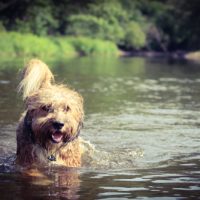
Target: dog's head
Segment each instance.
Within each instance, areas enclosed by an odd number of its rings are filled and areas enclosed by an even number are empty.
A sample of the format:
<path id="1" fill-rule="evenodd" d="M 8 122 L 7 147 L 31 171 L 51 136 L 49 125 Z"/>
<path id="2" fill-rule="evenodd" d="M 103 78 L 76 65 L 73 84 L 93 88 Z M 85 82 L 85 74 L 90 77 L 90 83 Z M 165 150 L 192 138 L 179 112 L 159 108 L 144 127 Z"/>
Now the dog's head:
<path id="1" fill-rule="evenodd" d="M 28 121 L 24 124 L 29 126 L 32 132 L 35 142 L 38 143 L 47 149 L 53 146 L 59 146 L 71 140 L 76 137 L 80 130 L 82 123 L 84 114 L 83 109 L 83 99 L 78 93 L 63 86 L 51 86 L 46 88 L 42 88 L 30 96 L 26 100 L 27 111 L 27 115 L 24 119 Z"/>

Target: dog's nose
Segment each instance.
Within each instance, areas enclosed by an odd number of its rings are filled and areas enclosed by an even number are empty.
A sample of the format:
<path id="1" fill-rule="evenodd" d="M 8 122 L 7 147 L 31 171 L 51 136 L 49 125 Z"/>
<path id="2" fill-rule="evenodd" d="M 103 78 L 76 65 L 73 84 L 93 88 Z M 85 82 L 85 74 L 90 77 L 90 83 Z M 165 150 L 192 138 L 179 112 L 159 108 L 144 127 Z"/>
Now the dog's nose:
<path id="1" fill-rule="evenodd" d="M 53 127 L 58 130 L 62 129 L 62 128 L 64 125 L 64 123 L 60 122 L 56 122 L 58 121 L 54 122 L 53 123 Z"/>

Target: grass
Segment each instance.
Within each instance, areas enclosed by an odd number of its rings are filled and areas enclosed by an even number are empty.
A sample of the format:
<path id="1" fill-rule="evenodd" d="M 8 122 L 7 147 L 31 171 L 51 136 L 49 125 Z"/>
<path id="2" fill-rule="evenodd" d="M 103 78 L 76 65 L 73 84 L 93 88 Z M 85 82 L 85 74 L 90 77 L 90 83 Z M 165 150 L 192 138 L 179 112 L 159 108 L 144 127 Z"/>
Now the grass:
<path id="1" fill-rule="evenodd" d="M 77 55 L 117 55 L 119 52 L 115 44 L 109 41 L 105 41 L 101 40 L 82 37 L 41 37 L 31 34 L 23 34 L 16 32 L 0 32 L 0 39 L 1 37 L 0 46 L 0 57 L 38 57 L 42 58 L 47 57 L 71 57 Z"/>

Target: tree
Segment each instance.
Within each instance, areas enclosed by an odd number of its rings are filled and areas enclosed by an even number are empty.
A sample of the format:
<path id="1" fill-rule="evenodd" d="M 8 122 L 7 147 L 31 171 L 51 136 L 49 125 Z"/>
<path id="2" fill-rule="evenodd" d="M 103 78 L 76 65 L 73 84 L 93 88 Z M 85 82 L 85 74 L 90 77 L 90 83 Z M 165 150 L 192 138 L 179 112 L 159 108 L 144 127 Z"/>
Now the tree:
<path id="1" fill-rule="evenodd" d="M 174 19 L 176 22 L 175 29 L 176 27 L 175 38 L 176 44 L 182 48 L 190 50 L 199 49 L 200 47 L 200 36 L 199 38 L 200 30 L 200 25 L 199 27 L 200 21 L 200 13 L 199 15 L 200 9 L 200 5 L 199 0 L 189 0 L 191 1 L 183 0 L 180 1 L 176 0 L 169 0 L 169 4 L 173 6 L 174 15 Z"/>
<path id="2" fill-rule="evenodd" d="M 88 10 L 84 13 L 76 14 L 69 16 L 67 29 L 66 33 L 71 35 L 82 36 L 88 36 L 94 38 L 99 38 L 113 41 L 119 45 L 125 48 L 133 48 L 137 49 L 143 47 L 145 44 L 145 34 L 141 28 L 139 23 L 135 22 L 133 19 L 134 14 L 130 14 L 123 6 L 121 2 L 117 0 L 103 1 L 96 0 L 92 3 L 88 5 Z"/>
<path id="3" fill-rule="evenodd" d="M 127 48 L 134 49 L 132 48 L 136 49 L 140 49 L 140 48 L 145 46 L 146 40 L 146 36 L 145 34 L 141 29 L 138 23 L 133 21 L 129 23 L 125 33 L 125 36 L 123 42 L 124 42 L 124 46 Z"/>

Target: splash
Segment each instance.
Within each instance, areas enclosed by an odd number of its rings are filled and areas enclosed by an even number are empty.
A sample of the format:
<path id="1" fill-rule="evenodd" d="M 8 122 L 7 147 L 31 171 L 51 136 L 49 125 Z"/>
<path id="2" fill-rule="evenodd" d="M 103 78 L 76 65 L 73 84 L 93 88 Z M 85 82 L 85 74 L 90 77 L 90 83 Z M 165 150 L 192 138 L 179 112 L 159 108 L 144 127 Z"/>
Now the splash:
<path id="1" fill-rule="evenodd" d="M 143 150 L 139 148 L 132 149 L 130 148 L 122 148 L 107 150 L 97 149 L 94 145 L 89 142 L 91 141 L 83 141 L 84 154 L 83 155 L 83 167 L 85 167 L 95 169 L 115 169 L 126 168 L 130 168 L 134 167 L 136 162 L 135 162 L 137 158 L 143 157 Z"/>

